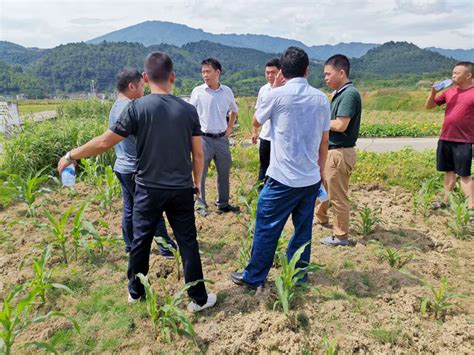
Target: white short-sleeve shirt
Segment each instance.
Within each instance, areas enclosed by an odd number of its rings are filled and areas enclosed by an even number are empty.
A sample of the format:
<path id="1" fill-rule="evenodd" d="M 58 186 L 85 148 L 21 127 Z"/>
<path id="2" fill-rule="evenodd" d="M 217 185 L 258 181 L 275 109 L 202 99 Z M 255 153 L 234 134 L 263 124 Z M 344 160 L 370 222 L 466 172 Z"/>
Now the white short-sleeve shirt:
<path id="1" fill-rule="evenodd" d="M 232 90 L 226 86 L 221 84 L 217 90 L 210 89 L 207 84 L 203 84 L 194 88 L 190 97 L 189 102 L 196 107 L 199 116 L 202 132 L 214 134 L 225 132 L 227 128 L 226 114 L 229 111 L 236 113 L 238 109 Z"/>
<path id="2" fill-rule="evenodd" d="M 259 136 L 262 139 L 266 140 L 270 140 L 271 138 L 270 134 L 271 124 L 270 119 L 263 124 Z M 267 84 L 261 87 L 258 93 L 258 95 L 255 107 L 257 110 L 259 106 L 263 96 L 273 88 L 271 86 L 268 82 Z"/>
<path id="3" fill-rule="evenodd" d="M 306 79 L 302 77 L 290 79 L 284 86 L 273 89 L 263 96 L 255 115 L 258 122 L 262 125 L 269 120 L 271 121 L 271 149 L 270 164 L 266 174 L 284 185 L 297 188 L 314 185 L 321 180 L 320 169 L 318 164 L 320 144 L 323 132 L 329 131 L 330 125 L 330 106 L 329 101 L 325 94 L 309 85 Z"/>

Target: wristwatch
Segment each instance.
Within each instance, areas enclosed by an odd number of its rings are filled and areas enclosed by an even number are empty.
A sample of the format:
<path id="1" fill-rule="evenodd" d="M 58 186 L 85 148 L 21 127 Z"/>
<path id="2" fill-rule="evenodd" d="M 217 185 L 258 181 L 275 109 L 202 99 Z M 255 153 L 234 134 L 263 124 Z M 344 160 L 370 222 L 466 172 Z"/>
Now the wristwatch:
<path id="1" fill-rule="evenodd" d="M 74 159 L 72 159 L 70 150 L 69 152 L 67 152 L 65 156 L 64 156 L 68 163 L 72 164 L 74 161 Z"/>

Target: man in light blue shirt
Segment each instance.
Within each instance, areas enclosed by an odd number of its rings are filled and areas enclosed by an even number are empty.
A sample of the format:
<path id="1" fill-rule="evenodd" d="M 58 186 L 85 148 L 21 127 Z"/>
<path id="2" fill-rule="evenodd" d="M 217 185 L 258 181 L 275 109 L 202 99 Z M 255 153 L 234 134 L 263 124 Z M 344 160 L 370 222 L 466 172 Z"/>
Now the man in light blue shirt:
<path id="1" fill-rule="evenodd" d="M 127 254 L 130 250 L 133 239 L 133 225 L 132 220 L 135 189 L 135 183 L 134 176 L 136 172 L 137 162 L 137 157 L 136 142 L 134 136 L 129 136 L 114 146 L 116 156 L 116 160 L 114 166 L 114 171 L 121 184 L 123 202 L 122 225 L 122 232 L 125 243 L 125 250 Z M 123 110 L 132 100 L 140 98 L 144 95 L 144 81 L 141 73 L 136 70 L 132 70 L 124 69 L 117 74 L 116 87 L 118 91 L 118 96 L 109 113 L 109 126 L 112 127 L 118 119 Z M 169 238 L 163 216 L 161 217 L 154 235 L 163 237 L 167 243 L 176 249 L 176 244 Z M 173 255 L 169 249 L 161 245 L 159 245 L 161 255 L 168 258 L 173 258 Z"/>
<path id="2" fill-rule="evenodd" d="M 270 163 L 267 173 L 268 178 L 259 196 L 254 237 L 250 261 L 244 271 L 231 273 L 231 278 L 234 283 L 254 288 L 263 285 L 272 265 L 279 237 L 291 213 L 295 230 L 287 246 L 287 256 L 289 261 L 300 247 L 309 242 L 301 256 L 299 263 L 303 268 L 310 260 L 312 228 L 315 203 L 321 182 L 327 155 L 330 123 L 330 106 L 327 97 L 321 92 L 308 84 L 309 59 L 304 50 L 291 46 L 280 56 L 281 73 L 286 82 L 284 86 L 274 88 L 263 97 L 254 117 L 253 125 L 259 127 L 270 119 L 271 123 L 271 154 Z M 277 78 L 276 83 L 281 82 L 281 78 Z M 301 280 L 306 281 L 306 276 Z"/>

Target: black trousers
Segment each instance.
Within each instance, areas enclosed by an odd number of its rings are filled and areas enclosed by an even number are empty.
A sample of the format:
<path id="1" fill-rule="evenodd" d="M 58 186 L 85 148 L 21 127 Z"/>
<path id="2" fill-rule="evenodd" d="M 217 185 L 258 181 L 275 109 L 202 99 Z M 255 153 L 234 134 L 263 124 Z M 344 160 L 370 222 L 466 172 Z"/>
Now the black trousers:
<path id="1" fill-rule="evenodd" d="M 134 202 L 133 219 L 134 237 L 129 257 L 128 274 L 128 286 L 130 295 L 136 299 L 144 294 L 144 288 L 136 274 L 140 273 L 147 275 L 149 268 L 149 258 L 152 241 L 160 216 L 165 212 L 180 250 L 184 273 L 185 283 L 204 279 L 200 257 L 195 223 L 193 189 L 155 189 L 136 185 Z M 188 296 L 201 306 L 207 302 L 207 294 L 204 282 L 200 282 L 188 290 Z"/>
<path id="2" fill-rule="evenodd" d="M 268 169 L 270 162 L 270 156 L 271 142 L 267 140 L 261 139 L 260 138 L 259 149 L 259 156 L 260 164 L 258 180 L 262 182 L 265 178 L 267 169 Z"/>
<path id="3" fill-rule="evenodd" d="M 122 225 L 122 235 L 126 245 L 125 249 L 126 253 L 130 252 L 133 239 L 133 225 L 132 221 L 135 189 L 136 186 L 133 173 L 129 174 L 120 173 L 116 171 L 115 173 L 121 184 L 123 202 Z M 154 236 L 160 236 L 164 238 L 168 244 L 169 244 L 174 248 L 176 248 L 174 241 L 169 237 L 164 219 L 162 216 L 160 216 Z M 169 250 L 158 243 L 161 254 L 169 253 Z"/>

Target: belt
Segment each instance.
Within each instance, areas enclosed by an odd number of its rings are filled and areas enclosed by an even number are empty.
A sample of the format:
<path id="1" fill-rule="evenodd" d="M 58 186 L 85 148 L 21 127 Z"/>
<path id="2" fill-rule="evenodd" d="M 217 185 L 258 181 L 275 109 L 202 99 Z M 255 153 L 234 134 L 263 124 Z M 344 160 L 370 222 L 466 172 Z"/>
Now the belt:
<path id="1" fill-rule="evenodd" d="M 203 132 L 202 135 L 206 137 L 215 138 L 220 138 L 224 136 L 226 132 L 216 133 L 217 134 L 207 133 Z"/>
<path id="2" fill-rule="evenodd" d="M 352 148 L 355 146 L 351 146 L 335 145 L 329 145 L 328 150 L 331 150 L 343 148 L 343 149 L 346 148 Z"/>

